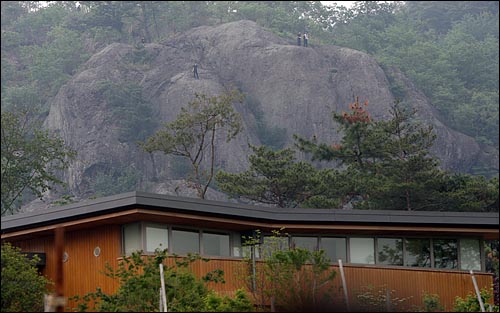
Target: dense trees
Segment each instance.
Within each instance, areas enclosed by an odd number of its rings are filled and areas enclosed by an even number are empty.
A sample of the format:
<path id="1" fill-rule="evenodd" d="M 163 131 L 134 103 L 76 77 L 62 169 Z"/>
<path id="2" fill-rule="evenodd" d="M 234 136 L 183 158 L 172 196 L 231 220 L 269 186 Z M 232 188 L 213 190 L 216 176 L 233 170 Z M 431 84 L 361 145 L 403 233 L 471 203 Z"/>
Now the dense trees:
<path id="1" fill-rule="evenodd" d="M 56 136 L 52 135 L 47 131 L 42 130 L 24 114 L 17 114 L 2 110 L 1 120 L 1 215 L 17 213 L 27 190 L 37 197 L 41 197 L 44 192 L 51 189 L 55 185 L 63 184 L 57 176 L 57 171 L 66 168 L 71 158 L 75 156 L 75 152 L 65 146 L 63 140 Z"/>
<path id="2" fill-rule="evenodd" d="M 341 126 L 343 137 L 339 144 L 318 143 L 297 136 L 297 145 L 301 150 L 312 154 L 313 159 L 339 162 L 344 166 L 349 187 L 346 196 L 357 208 L 376 209 L 437 210 L 489 210 L 488 206 L 498 198 L 498 192 L 492 191 L 498 188 L 498 178 L 493 178 L 488 181 L 484 178 L 464 174 L 452 175 L 440 169 L 438 160 L 428 154 L 435 138 L 432 128 L 421 124 L 412 117 L 415 112 L 397 102 L 392 106 L 390 120 L 373 121 L 367 111 L 368 101 L 361 105 L 357 99 L 348 106 L 352 112 L 334 113 L 333 117 Z"/>
<path id="3" fill-rule="evenodd" d="M 332 169 L 318 170 L 308 162 L 296 162 L 293 149 L 286 149 L 273 151 L 265 146 L 256 147 L 251 145 L 254 155 L 249 156 L 250 167 L 247 171 L 237 174 L 226 172 L 222 170 L 218 172 L 216 178 L 220 189 L 233 197 L 250 200 L 273 205 L 284 208 L 300 206 L 321 207 L 336 207 L 339 203 L 340 190 L 330 188 L 333 182 L 338 182 L 334 185 L 339 185 L 342 176 Z"/>
<path id="4" fill-rule="evenodd" d="M 333 117 L 340 127 L 343 136 L 340 143 L 327 144 L 295 136 L 297 147 L 312 156 L 312 160 L 332 162 L 341 166 L 340 170 L 328 169 L 318 170 L 308 162 L 295 162 L 293 150 L 289 148 L 275 151 L 265 147 L 252 147 L 255 154 L 249 157 L 250 167 L 246 172 L 235 174 L 219 171 L 217 178 L 219 188 L 236 198 L 251 200 L 281 207 L 308 207 L 339 208 L 347 205 L 362 209 L 446 210 L 459 211 L 480 211 L 499 210 L 492 205 L 498 201 L 498 177 L 488 180 L 483 177 L 464 174 L 452 174 L 440 169 L 438 160 L 429 155 L 429 149 L 433 144 L 435 136 L 431 127 L 422 125 L 412 117 L 415 111 L 396 101 L 390 111 L 390 120 L 373 121 L 367 109 L 368 101 L 361 105 L 357 99 L 349 105 L 350 112 L 333 113 Z"/>

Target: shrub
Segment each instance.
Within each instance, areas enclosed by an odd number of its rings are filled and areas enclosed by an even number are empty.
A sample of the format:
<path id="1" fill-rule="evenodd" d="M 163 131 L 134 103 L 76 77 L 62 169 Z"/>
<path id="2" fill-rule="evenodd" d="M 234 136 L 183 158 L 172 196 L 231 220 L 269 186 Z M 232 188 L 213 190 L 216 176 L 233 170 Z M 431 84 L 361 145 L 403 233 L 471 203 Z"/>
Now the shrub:
<path id="1" fill-rule="evenodd" d="M 36 255 L 32 260 L 28 259 L 25 254 L 22 254 L 20 249 L 7 243 L 1 245 L 1 292 L 2 312 L 42 312 L 44 308 L 44 295 L 49 293 L 48 287 L 52 284 L 49 280 L 39 274 L 37 270 L 36 265 L 39 259 Z"/>
<path id="2" fill-rule="evenodd" d="M 125 257 L 119 264 L 116 271 L 107 263 L 105 275 L 119 281 L 120 286 L 116 293 L 110 295 L 106 294 L 99 288 L 95 291 L 82 296 L 77 295 L 69 299 L 77 301 L 77 311 L 88 311 L 92 305 L 99 312 L 151 312 L 158 311 L 160 298 L 160 277 L 159 264 L 163 263 L 167 256 L 166 250 L 162 251 L 157 250 L 154 256 L 143 256 L 141 251 L 135 252 L 129 257 Z M 197 255 L 189 255 L 180 259 L 176 259 L 174 266 L 164 266 L 164 273 L 168 312 L 197 312 L 222 310 L 227 311 L 249 311 L 252 307 L 247 303 L 248 298 L 243 291 L 237 292 L 235 300 L 228 297 L 221 297 L 206 288 L 205 282 L 224 282 L 222 270 L 215 270 L 198 279 L 188 268 L 191 263 L 202 258 Z"/>
<path id="3" fill-rule="evenodd" d="M 470 293 L 463 299 L 457 296 L 455 299 L 455 302 L 453 310 L 455 312 L 481 312 L 480 304 L 475 293 Z M 482 289 L 480 293 L 482 301 L 485 307 L 486 311 L 499 312 L 499 306 L 489 304 L 488 301 L 492 298 L 492 294 L 491 290 Z"/>
<path id="4" fill-rule="evenodd" d="M 387 286 L 377 286 L 369 285 L 363 287 L 356 295 L 357 302 L 355 306 L 356 311 L 367 312 L 377 312 L 400 311 L 404 311 L 408 308 L 405 307 L 409 298 L 400 298 L 395 296 L 395 290 L 390 290 L 385 287 Z"/>

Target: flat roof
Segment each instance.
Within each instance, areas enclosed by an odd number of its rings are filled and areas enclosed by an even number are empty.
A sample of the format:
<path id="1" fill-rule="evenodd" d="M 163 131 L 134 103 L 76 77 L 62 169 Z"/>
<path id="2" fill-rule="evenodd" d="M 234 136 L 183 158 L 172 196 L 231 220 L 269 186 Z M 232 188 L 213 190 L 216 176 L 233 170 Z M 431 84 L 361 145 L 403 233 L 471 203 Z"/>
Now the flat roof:
<path id="1" fill-rule="evenodd" d="M 420 225 L 450 227 L 498 228 L 499 222 L 499 212 L 451 212 L 419 211 L 387 210 L 356 210 L 266 207 L 260 206 L 173 196 L 135 191 L 91 200 L 84 200 L 77 203 L 25 213 L 21 213 L 1 218 L 1 234 L 69 221 L 121 211 L 133 208 L 143 208 L 166 212 L 179 212 L 210 216 L 216 216 L 241 220 L 256 220 L 262 222 L 279 223 L 316 224 L 320 223 L 349 224 L 369 224 L 402 225 L 415 226 Z"/>

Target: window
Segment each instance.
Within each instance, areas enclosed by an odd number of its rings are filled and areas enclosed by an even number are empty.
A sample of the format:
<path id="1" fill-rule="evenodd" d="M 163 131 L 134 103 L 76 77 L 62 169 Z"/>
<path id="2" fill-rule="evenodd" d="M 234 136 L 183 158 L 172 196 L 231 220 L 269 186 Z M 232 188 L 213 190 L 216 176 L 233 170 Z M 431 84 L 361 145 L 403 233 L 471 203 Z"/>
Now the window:
<path id="1" fill-rule="evenodd" d="M 349 250 L 350 252 L 350 263 L 373 264 L 375 263 L 374 254 L 374 238 L 350 238 L 349 242 L 350 246 Z"/>
<path id="2" fill-rule="evenodd" d="M 405 266 L 416 267 L 431 267 L 430 248 L 430 239 L 405 239 Z"/>
<path id="3" fill-rule="evenodd" d="M 232 255 L 236 257 L 242 257 L 243 255 L 242 247 L 241 242 L 241 235 L 238 233 L 233 233 L 231 234 L 232 240 Z"/>
<path id="4" fill-rule="evenodd" d="M 321 237 L 321 249 L 325 250 L 325 254 L 333 263 L 337 263 L 340 258 L 344 262 L 346 262 L 346 238 Z"/>
<path id="5" fill-rule="evenodd" d="M 145 227 L 146 231 L 146 252 L 154 252 L 158 248 L 163 250 L 168 248 L 168 229 L 166 226 L 156 225 L 148 225 Z"/>
<path id="6" fill-rule="evenodd" d="M 222 234 L 203 232 L 203 255 L 220 256 L 230 256 L 230 236 L 227 234 Z"/>
<path id="7" fill-rule="evenodd" d="M 200 253 L 199 236 L 199 232 L 197 231 L 182 230 L 176 229 L 172 229 L 172 249 L 173 253 L 179 254 L 196 253 Z"/>
<path id="8" fill-rule="evenodd" d="M 260 250 L 261 251 L 256 251 L 256 257 L 260 258 L 261 257 L 266 257 L 271 255 L 274 251 L 283 250 L 288 250 L 289 248 L 289 238 L 287 237 L 265 236 L 264 235 L 263 241 L 258 250 Z"/>
<path id="9" fill-rule="evenodd" d="M 457 240 L 453 239 L 433 239 L 434 263 L 434 268 L 442 268 L 453 269 L 458 267 L 457 246 Z"/>
<path id="10" fill-rule="evenodd" d="M 403 265 L 403 243 L 402 239 L 396 238 L 377 238 L 377 264 L 396 265 Z"/>
<path id="11" fill-rule="evenodd" d="M 141 223 L 134 223 L 132 224 L 128 224 L 123 226 L 123 241 L 124 253 L 129 256 L 133 252 L 142 250 L 141 231 Z"/>
<path id="12" fill-rule="evenodd" d="M 461 262 L 460 268 L 463 270 L 481 270 L 480 247 L 480 241 L 473 239 L 460 239 L 460 264 Z"/>
<path id="13" fill-rule="evenodd" d="M 292 239 L 292 246 L 305 249 L 312 251 L 318 250 L 317 249 L 318 245 L 318 241 L 317 237 L 299 237 L 293 236 Z"/>

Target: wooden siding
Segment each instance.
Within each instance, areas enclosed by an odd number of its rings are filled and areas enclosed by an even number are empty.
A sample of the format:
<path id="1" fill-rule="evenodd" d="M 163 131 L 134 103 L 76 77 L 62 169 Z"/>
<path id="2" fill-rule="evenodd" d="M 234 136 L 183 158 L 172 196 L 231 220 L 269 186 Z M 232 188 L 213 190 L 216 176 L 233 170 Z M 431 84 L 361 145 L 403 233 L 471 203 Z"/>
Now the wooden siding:
<path id="1" fill-rule="evenodd" d="M 344 266 L 348 292 L 351 300 L 356 298 L 356 293 L 364 287 L 371 285 L 377 288 L 388 288 L 395 291 L 393 295 L 399 298 L 411 297 L 407 304 L 421 306 L 423 293 L 439 294 L 441 303 L 447 311 L 451 310 L 456 296 L 464 297 L 469 293 L 474 293 L 472 281 L 468 272 L 462 271 L 444 271 L 429 269 L 351 265 Z M 118 287 L 117 283 L 101 273 L 105 268 L 106 260 L 115 268 L 121 258 L 121 229 L 119 225 L 108 225 L 85 230 L 69 231 L 65 233 L 65 250 L 69 256 L 68 261 L 64 265 L 64 296 L 84 295 L 100 286 L 105 293 L 111 293 Z M 222 294 L 232 295 L 238 288 L 246 288 L 248 283 L 244 279 L 250 272 L 249 265 L 241 259 L 231 258 L 212 258 L 210 262 L 196 261 L 191 267 L 195 274 L 199 276 L 215 269 L 224 270 L 226 283 L 212 283 L 208 286 Z M 21 247 L 24 252 L 45 252 L 47 264 L 43 272 L 48 277 L 53 279 L 55 274 L 53 236 L 47 236 L 19 241 L 9 240 L 15 245 Z M 490 288 L 492 283 L 492 275 L 485 273 L 477 273 L 476 278 L 480 288 Z M 335 279 L 336 289 L 341 290 L 341 280 L 339 272 Z M 101 247 L 101 254 L 98 258 L 92 254 L 96 246 Z M 70 302 L 68 306 L 73 307 L 74 303 Z M 341 297 L 342 293 L 338 292 L 337 296 Z M 338 303 L 342 303 L 342 298 L 340 298 Z M 167 261 L 172 264 L 173 260 Z"/>
<path id="2" fill-rule="evenodd" d="M 64 251 L 68 253 L 68 259 L 64 264 L 63 274 L 64 276 L 64 296 L 69 297 L 76 295 L 83 295 L 89 292 L 96 291 L 96 287 L 100 287 L 104 292 L 109 293 L 114 292 L 118 287 L 117 283 L 100 272 L 105 271 L 105 265 L 106 261 L 115 268 L 118 263 L 121 249 L 121 227 L 118 225 L 108 225 L 108 226 L 79 231 L 65 233 L 65 246 Z M 55 276 L 55 265 L 54 236 L 50 236 L 40 238 L 16 242 L 11 242 L 26 252 L 46 252 L 46 265 L 42 273 L 53 281 Z M 98 246 L 101 250 L 101 254 L 96 258 L 93 253 L 94 248 Z M 74 302 L 70 301 L 69 306 L 73 306 Z"/>

